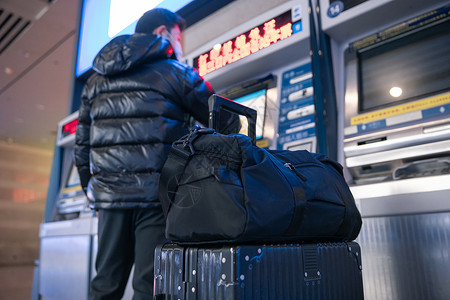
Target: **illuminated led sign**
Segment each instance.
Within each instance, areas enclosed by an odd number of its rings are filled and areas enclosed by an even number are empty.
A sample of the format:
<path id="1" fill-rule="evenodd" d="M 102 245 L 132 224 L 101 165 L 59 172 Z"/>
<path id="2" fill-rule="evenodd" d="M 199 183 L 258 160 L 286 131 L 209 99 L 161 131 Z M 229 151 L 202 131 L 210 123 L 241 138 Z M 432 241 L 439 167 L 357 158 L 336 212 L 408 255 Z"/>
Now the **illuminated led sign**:
<path id="1" fill-rule="evenodd" d="M 64 137 L 75 133 L 76 132 L 76 128 L 78 123 L 78 119 L 74 119 L 68 123 L 63 125 L 62 130 L 62 137 Z"/>
<path id="2" fill-rule="evenodd" d="M 289 37 L 293 34 L 302 30 L 302 25 L 301 20 L 293 25 L 291 15 L 291 10 L 286 12 L 226 42 L 195 58 L 193 62 L 194 67 L 198 69 L 199 74 L 202 76 L 248 56 Z"/>

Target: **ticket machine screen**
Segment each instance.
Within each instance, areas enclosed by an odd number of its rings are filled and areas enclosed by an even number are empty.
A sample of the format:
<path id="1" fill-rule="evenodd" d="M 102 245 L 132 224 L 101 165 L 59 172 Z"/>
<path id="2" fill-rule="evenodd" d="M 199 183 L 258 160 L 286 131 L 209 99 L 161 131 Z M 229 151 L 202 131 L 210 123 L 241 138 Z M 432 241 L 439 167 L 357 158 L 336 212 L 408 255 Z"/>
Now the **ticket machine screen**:
<path id="1" fill-rule="evenodd" d="M 261 139 L 263 136 L 264 121 L 265 117 L 266 103 L 266 91 L 265 89 L 234 99 L 234 101 L 251 108 L 257 111 L 256 134 L 256 139 Z M 241 121 L 243 130 L 247 127 L 245 117 L 241 117 Z"/>

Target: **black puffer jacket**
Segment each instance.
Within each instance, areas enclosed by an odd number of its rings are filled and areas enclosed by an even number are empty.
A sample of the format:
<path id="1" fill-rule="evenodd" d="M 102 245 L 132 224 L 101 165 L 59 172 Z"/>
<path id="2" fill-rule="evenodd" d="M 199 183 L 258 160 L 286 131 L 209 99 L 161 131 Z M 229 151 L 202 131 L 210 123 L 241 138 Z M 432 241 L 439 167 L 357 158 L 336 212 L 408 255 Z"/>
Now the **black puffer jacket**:
<path id="1" fill-rule="evenodd" d="M 207 99 L 213 92 L 209 85 L 190 67 L 174 59 L 173 51 L 168 41 L 160 36 L 146 34 L 123 35 L 114 39 L 100 51 L 94 61 L 93 66 L 96 73 L 87 81 L 82 94 L 82 101 L 79 111 L 79 121 L 76 133 L 75 162 L 79 172 L 82 185 L 87 191 L 89 201 L 95 201 L 95 208 L 126 208 L 159 206 L 158 187 L 160 172 L 173 142 L 187 132 L 189 116 L 191 115 L 203 124 L 207 124 L 208 112 Z"/>

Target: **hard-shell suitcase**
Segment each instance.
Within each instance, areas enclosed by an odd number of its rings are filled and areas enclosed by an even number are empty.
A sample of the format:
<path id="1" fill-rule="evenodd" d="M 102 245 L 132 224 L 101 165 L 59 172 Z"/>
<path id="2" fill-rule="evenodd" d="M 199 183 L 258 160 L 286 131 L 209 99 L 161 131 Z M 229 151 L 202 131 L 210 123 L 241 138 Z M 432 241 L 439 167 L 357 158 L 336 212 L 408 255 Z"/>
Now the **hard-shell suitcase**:
<path id="1" fill-rule="evenodd" d="M 329 300 L 333 299 L 340 300 L 363 299 L 363 292 L 361 264 L 361 254 L 359 245 L 353 241 L 349 243 L 291 244 L 279 245 L 256 245 L 196 247 L 182 247 L 175 244 L 167 244 L 156 249 L 155 260 L 155 299 L 202 299 L 206 300 L 221 299 L 227 300 L 274 299 L 286 300 L 301 299 Z"/>

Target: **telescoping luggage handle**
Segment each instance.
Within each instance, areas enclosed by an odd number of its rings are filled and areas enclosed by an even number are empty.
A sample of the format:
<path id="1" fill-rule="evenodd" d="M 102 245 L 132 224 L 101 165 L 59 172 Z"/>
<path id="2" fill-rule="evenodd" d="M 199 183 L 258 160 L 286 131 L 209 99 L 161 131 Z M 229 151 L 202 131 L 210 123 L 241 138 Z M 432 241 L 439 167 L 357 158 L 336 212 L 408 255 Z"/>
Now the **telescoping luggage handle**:
<path id="1" fill-rule="evenodd" d="M 226 111 L 236 114 L 241 115 L 246 117 L 248 122 L 248 135 L 251 139 L 252 143 L 255 144 L 256 138 L 256 126 L 257 112 L 253 109 L 245 106 L 226 98 L 220 96 L 216 94 L 212 94 L 208 100 L 209 108 L 209 127 L 214 128 L 217 132 L 221 133 L 221 128 L 218 128 L 220 118 L 220 114 Z"/>

